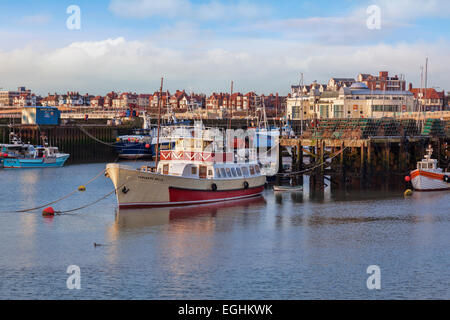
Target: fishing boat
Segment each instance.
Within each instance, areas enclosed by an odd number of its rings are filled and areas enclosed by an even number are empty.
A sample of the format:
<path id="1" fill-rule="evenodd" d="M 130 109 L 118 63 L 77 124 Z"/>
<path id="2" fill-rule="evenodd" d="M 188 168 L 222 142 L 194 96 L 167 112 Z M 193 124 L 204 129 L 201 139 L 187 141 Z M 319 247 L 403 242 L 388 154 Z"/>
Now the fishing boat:
<path id="1" fill-rule="evenodd" d="M 114 145 L 116 152 L 120 158 L 129 159 L 152 158 L 156 156 L 157 133 L 157 129 L 150 124 L 150 118 L 143 114 L 144 122 L 142 128 L 133 130 L 133 134 L 129 135 L 124 135 L 117 137 L 115 145 Z M 178 121 L 176 118 L 172 117 L 165 125 L 161 127 L 161 134 L 159 144 L 159 150 L 168 150 L 173 148 L 175 144 L 175 140 L 167 138 L 173 135 L 173 131 L 178 127 L 185 126 L 189 123 Z"/>
<path id="2" fill-rule="evenodd" d="M 112 181 L 114 185 L 119 208 L 133 208 L 179 206 L 210 203 L 248 198 L 261 195 L 267 178 L 262 174 L 258 162 L 234 163 L 235 155 L 231 152 L 219 152 L 224 149 L 216 140 L 206 134 L 187 137 L 187 136 L 177 137 L 174 150 L 161 150 L 159 162 L 157 157 L 156 170 L 146 166 L 137 169 L 116 163 L 107 165 L 106 174 Z"/>
<path id="3" fill-rule="evenodd" d="M 433 191 L 450 190 L 450 172 L 445 171 L 441 168 L 438 168 L 438 161 L 432 158 L 433 149 L 432 149 L 431 145 L 426 149 L 427 153 L 422 160 L 417 163 L 417 169 L 411 172 L 410 175 L 411 181 L 414 189 L 418 191 Z"/>
<path id="4" fill-rule="evenodd" d="M 5 168 L 39 168 L 58 167 L 62 167 L 67 159 L 69 158 L 69 154 L 64 153 L 60 153 L 57 147 L 48 146 L 46 141 L 43 146 L 34 146 L 30 144 L 22 143 L 21 139 L 12 133 L 10 136 L 10 144 L 0 144 L 0 158 L 2 161 L 2 166 Z"/>

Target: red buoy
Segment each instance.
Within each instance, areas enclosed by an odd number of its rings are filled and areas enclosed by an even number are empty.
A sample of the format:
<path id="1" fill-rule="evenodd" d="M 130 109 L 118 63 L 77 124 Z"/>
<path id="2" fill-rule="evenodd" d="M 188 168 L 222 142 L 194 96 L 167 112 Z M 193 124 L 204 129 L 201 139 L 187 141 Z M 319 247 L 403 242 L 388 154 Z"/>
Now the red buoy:
<path id="1" fill-rule="evenodd" d="M 151 148 L 150 147 L 150 144 L 146 144 L 145 147 L 147 149 Z"/>
<path id="2" fill-rule="evenodd" d="M 405 180 L 406 182 L 410 182 L 411 181 L 411 177 L 409 176 L 405 176 Z"/>
<path id="3" fill-rule="evenodd" d="M 47 217 L 51 217 L 55 215 L 55 212 L 53 208 L 52 207 L 48 207 L 43 210 L 42 215 Z"/>

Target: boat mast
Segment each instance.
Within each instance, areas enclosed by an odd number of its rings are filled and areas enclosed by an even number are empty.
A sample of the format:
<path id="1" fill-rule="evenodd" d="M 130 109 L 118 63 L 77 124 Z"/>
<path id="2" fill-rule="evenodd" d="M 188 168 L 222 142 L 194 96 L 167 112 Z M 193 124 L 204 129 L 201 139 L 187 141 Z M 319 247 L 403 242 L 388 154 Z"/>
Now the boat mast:
<path id="1" fill-rule="evenodd" d="M 233 114 L 232 102 L 230 101 L 232 101 L 233 89 L 233 81 L 231 81 L 231 91 L 230 96 L 229 103 L 228 107 L 230 108 L 230 116 L 229 120 L 228 129 L 231 129 L 231 126 Z"/>
<path id="2" fill-rule="evenodd" d="M 158 102 L 158 113 L 157 130 L 157 134 L 156 153 L 155 167 L 157 168 L 158 164 L 159 152 L 159 146 L 160 130 L 161 112 L 162 95 L 163 85 L 163 79 L 165 78 L 161 78 L 160 95 Z"/>
<path id="3" fill-rule="evenodd" d="M 303 135 L 303 117 L 304 113 L 303 108 L 303 92 L 302 90 L 304 79 L 303 73 L 301 73 L 301 79 L 300 90 L 300 94 L 301 102 L 300 100 L 301 106 L 301 135 Z"/>

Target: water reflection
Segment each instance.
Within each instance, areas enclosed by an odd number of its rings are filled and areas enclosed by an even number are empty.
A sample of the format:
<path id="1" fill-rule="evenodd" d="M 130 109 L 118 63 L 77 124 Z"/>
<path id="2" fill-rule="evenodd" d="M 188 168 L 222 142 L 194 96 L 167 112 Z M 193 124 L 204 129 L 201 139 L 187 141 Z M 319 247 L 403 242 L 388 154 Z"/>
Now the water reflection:
<path id="1" fill-rule="evenodd" d="M 214 218 L 218 215 L 230 215 L 237 214 L 241 215 L 247 213 L 249 209 L 263 206 L 266 203 L 264 197 L 260 196 L 254 198 L 203 205 L 169 208 L 127 209 L 117 210 L 113 232 L 129 231 L 133 229 L 140 229 L 164 225 L 170 225 L 170 230 L 183 232 L 184 228 L 191 228 L 195 226 L 197 221 L 201 220 L 201 228 L 206 232 L 214 229 Z"/>

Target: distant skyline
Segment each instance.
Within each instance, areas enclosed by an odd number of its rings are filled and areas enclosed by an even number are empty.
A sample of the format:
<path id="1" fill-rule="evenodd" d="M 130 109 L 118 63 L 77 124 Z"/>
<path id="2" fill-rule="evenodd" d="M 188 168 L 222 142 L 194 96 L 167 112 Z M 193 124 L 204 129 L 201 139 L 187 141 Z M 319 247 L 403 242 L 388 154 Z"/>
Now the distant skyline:
<path id="1" fill-rule="evenodd" d="M 358 73 L 376 74 L 384 69 L 392 75 L 404 75 L 407 82 L 420 87 L 420 66 L 425 64 L 425 57 L 429 57 L 428 85 L 440 91 L 450 91 L 450 65 L 448 55 L 450 48 L 450 0 L 362 0 L 321 1 L 215 0 L 143 0 L 17 1 L 3 0 L 0 5 L 0 72 L 0 88 L 9 89 L 25 86 L 42 95 L 52 92 L 78 91 L 82 93 L 101 94 L 111 91 L 153 92 L 158 89 L 161 76 L 165 78 L 165 90 L 182 90 L 206 93 L 230 91 L 230 82 L 234 80 L 234 91 L 288 94 L 291 84 L 299 84 L 301 72 L 305 83 L 317 82 L 325 83 L 332 77 L 356 77 Z M 66 11 L 71 4 L 81 8 L 81 30 L 69 30 L 65 24 L 70 15 Z M 368 29 L 366 22 L 370 15 L 366 10 L 371 5 L 379 6 L 381 15 L 381 29 Z"/>

